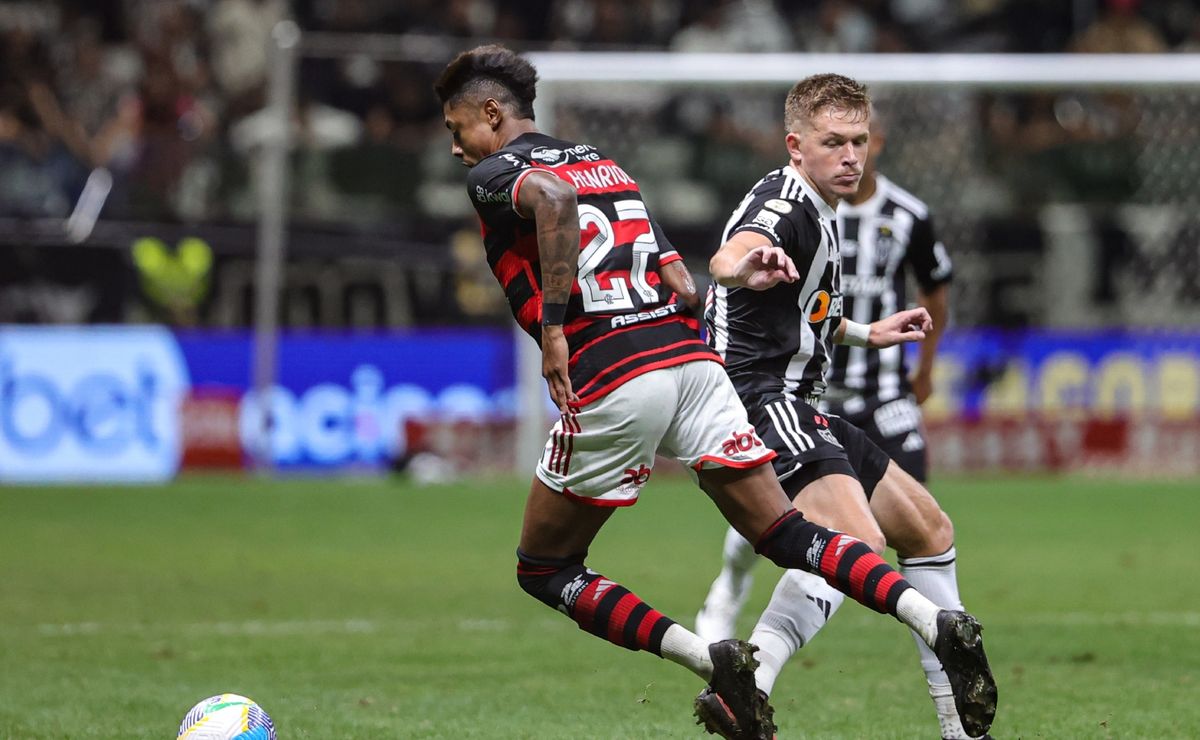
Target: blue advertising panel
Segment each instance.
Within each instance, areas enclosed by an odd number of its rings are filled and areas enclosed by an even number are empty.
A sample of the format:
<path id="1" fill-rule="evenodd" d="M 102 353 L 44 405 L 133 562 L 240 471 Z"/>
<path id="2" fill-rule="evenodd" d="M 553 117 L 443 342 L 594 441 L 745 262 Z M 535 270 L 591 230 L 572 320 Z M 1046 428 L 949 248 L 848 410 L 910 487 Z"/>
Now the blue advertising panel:
<path id="1" fill-rule="evenodd" d="M 404 422 L 409 417 L 462 418 L 480 420 L 514 416 L 514 351 L 511 331 L 488 329 L 428 329 L 378 335 L 345 333 L 293 334 L 283 337 L 279 347 L 278 383 L 269 394 L 272 455 L 277 465 L 305 467 L 350 466 L 379 467 L 405 451 Z M 228 390 L 239 395 L 239 428 L 243 449 L 252 450 L 261 401 L 251 389 L 251 337 L 245 333 L 188 333 L 177 335 L 197 392 Z"/>
<path id="2" fill-rule="evenodd" d="M 0 326 L 0 482 L 78 481 L 159 481 L 171 478 L 179 466 L 181 451 L 178 411 L 180 400 L 189 387 L 188 369 L 171 332 L 161 328 L 41 328 Z"/>
<path id="3" fill-rule="evenodd" d="M 1026 331 L 967 330 L 948 333 L 940 344 L 935 382 L 937 392 L 928 405 L 927 416 L 974 418 L 1032 412 L 1044 415 L 1139 416 L 1184 419 L 1200 416 L 1200 332 L 1105 330 L 1085 331 L 1034 330 Z"/>
<path id="4" fill-rule="evenodd" d="M 286 334 L 280 341 L 278 383 L 262 400 L 251 390 L 252 338 L 248 332 L 172 332 L 158 327 L 0 327 L 0 481 L 159 481 L 171 478 L 191 453 L 221 451 L 223 464 L 239 465 L 246 450 L 253 449 L 261 403 L 270 409 L 270 449 L 277 465 L 294 469 L 381 469 L 407 451 L 406 420 L 501 422 L 515 418 L 514 341 L 509 329 L 427 329 L 376 334 L 322 332 Z M 935 392 L 924 408 L 927 421 L 1008 418 L 1034 413 L 1049 418 L 1151 418 L 1185 422 L 1200 418 L 1200 332 L 1091 332 L 977 330 L 952 332 L 943 338 L 935 379 Z"/>

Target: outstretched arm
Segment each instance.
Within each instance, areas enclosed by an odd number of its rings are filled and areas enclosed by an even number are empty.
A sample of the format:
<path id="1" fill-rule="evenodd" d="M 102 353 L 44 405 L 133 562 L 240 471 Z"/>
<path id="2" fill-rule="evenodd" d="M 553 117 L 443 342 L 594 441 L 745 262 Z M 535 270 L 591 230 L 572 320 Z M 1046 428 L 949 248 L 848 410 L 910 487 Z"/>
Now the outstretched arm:
<path id="1" fill-rule="evenodd" d="M 794 282 L 800 278 L 795 264 L 782 248 L 774 246 L 765 236 L 753 232 L 743 231 L 735 234 L 720 248 L 710 261 L 709 268 L 714 281 L 725 287 L 745 287 L 757 290 L 765 290 L 782 282 Z"/>
<path id="2" fill-rule="evenodd" d="M 569 404 L 579 400 L 573 391 L 568 370 L 569 350 L 562 326 L 577 271 L 580 245 L 579 222 L 576 191 L 571 185 L 549 173 L 534 172 L 527 176 L 519 191 L 518 213 L 536 222 L 542 278 L 542 332 L 543 376 L 546 380 L 553 401 L 563 414 L 567 412 Z"/>
<path id="3" fill-rule="evenodd" d="M 842 317 L 840 325 L 834 333 L 833 339 L 834 343 L 880 349 L 903 343 L 923 340 L 934 327 L 928 311 L 923 306 L 898 312 L 870 324 L 861 324 Z"/>

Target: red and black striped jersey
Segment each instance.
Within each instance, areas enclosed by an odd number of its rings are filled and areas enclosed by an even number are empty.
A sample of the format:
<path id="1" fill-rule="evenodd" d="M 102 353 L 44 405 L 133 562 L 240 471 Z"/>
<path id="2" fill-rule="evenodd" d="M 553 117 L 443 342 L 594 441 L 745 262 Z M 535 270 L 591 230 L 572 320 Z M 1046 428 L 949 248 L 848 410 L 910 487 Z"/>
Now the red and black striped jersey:
<path id="1" fill-rule="evenodd" d="M 530 174 L 544 171 L 569 183 L 576 189 L 580 224 L 580 249 L 577 275 L 568 304 L 564 328 L 570 351 L 569 369 L 572 387 L 585 405 L 626 381 L 651 370 L 697 360 L 721 361 L 698 336 L 698 321 L 681 313 L 672 291 L 661 279 L 659 267 L 681 259 L 649 215 L 635 181 L 621 167 L 590 145 L 570 143 L 534 131 L 520 136 L 473 167 L 467 179 L 468 193 L 480 217 L 488 263 L 504 291 L 515 319 L 540 345 L 542 292 L 536 223 L 517 212 L 521 186 Z"/>

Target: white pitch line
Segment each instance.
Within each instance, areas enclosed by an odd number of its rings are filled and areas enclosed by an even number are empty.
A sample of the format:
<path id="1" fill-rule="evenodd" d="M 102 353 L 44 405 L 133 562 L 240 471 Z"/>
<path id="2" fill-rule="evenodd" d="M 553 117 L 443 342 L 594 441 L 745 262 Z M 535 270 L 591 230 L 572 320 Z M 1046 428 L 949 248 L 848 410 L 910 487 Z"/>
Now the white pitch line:
<path id="1" fill-rule="evenodd" d="M 144 623 L 110 622 L 43 623 L 33 627 L 38 635 L 49 637 L 104 635 L 157 635 L 276 636 L 331 634 L 372 634 L 381 632 L 406 630 L 417 633 L 428 628 L 432 620 L 406 619 L 402 618 L 379 620 L 361 618 L 341 620 L 260 620 L 183 623 L 155 622 Z M 463 618 L 454 623 L 457 629 L 464 632 L 503 632 L 512 629 L 516 623 L 506 619 Z M 0 634 L 19 631 L 9 625 L 0 628 Z M 562 620 L 548 619 L 542 621 L 556 623 Z"/>
<path id="2" fill-rule="evenodd" d="M 1200 612 L 1132 612 L 1114 613 L 1068 612 L 1056 613 L 1050 612 L 1019 615 L 1007 614 L 1003 616 L 980 616 L 985 626 L 1058 627 L 1143 627 L 1200 628 Z M 875 616 L 863 613 L 850 616 L 856 623 L 869 624 L 877 620 Z"/>
<path id="3" fill-rule="evenodd" d="M 371 620 L 350 619 L 346 620 L 299 620 L 273 621 L 267 620 L 227 621 L 177 624 L 165 623 L 113 623 L 89 622 L 37 625 L 36 629 L 39 634 L 45 636 L 67 636 L 109 634 L 157 634 L 161 633 L 199 635 L 236 636 L 276 636 L 326 634 L 360 634 L 377 632 L 382 624 Z"/>
<path id="4" fill-rule="evenodd" d="M 46 637 L 62 637 L 104 635 L 148 635 L 285 636 L 331 634 L 371 634 L 402 631 L 418 632 L 427 627 L 430 620 L 402 619 L 390 620 L 358 619 L 334 620 L 263 620 L 200 622 L 183 624 L 110 622 L 43 623 L 35 626 L 36 634 Z M 989 618 L 985 623 L 998 627 L 1007 625 L 1041 627 L 1160 627 L 1200 629 L 1200 612 L 1130 612 L 1105 614 L 1087 612 L 1043 613 Z M 506 632 L 517 628 L 517 623 L 507 619 L 462 618 L 455 623 L 456 628 L 465 632 Z M 551 626 L 565 623 L 560 619 L 540 619 L 533 623 L 523 619 L 520 624 L 522 628 Z M 867 623 L 877 621 L 869 615 L 854 615 L 853 621 Z M 23 631 L 8 624 L 0 632 L 11 634 Z"/>

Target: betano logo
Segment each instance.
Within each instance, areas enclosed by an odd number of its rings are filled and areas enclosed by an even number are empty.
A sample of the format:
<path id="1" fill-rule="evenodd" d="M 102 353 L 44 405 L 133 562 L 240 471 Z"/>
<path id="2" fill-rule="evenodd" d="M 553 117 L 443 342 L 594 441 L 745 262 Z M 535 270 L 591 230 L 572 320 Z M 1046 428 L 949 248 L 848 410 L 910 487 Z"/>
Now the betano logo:
<path id="1" fill-rule="evenodd" d="M 831 294 L 824 290 L 818 290 L 811 295 L 805 305 L 805 313 L 810 324 L 819 324 L 829 318 L 841 318 L 843 311 L 843 297 L 841 293 Z"/>
<path id="2" fill-rule="evenodd" d="M 810 296 L 806 305 L 805 312 L 810 323 L 816 324 L 822 322 L 828 315 L 831 302 L 831 295 L 827 292 L 823 290 L 818 290 Z"/>

